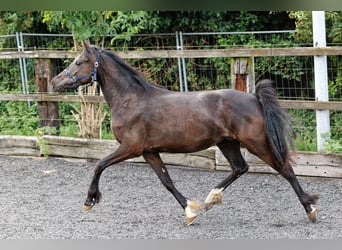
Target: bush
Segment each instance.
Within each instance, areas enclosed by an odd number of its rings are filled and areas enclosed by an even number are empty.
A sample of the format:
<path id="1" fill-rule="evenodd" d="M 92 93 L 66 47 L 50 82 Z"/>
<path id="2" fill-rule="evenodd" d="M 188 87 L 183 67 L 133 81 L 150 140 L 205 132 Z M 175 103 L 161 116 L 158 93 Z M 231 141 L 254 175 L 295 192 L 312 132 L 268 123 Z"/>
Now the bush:
<path id="1" fill-rule="evenodd" d="M 34 135 L 37 128 L 39 128 L 39 121 L 37 105 L 36 103 L 31 103 L 29 107 L 28 102 L 14 102 L 0 102 L 0 134 L 5 135 Z"/>

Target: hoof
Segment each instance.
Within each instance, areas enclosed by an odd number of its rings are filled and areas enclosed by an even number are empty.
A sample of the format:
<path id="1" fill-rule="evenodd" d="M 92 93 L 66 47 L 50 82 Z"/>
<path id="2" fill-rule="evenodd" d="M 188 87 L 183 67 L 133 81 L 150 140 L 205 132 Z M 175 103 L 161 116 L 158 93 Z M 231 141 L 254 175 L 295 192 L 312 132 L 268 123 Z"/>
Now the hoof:
<path id="1" fill-rule="evenodd" d="M 317 212 L 316 208 L 312 207 L 310 208 L 312 208 L 311 212 L 310 212 L 307 214 L 310 221 L 314 223 L 315 221 L 316 223 L 317 217 Z"/>
<path id="2" fill-rule="evenodd" d="M 192 201 L 188 200 L 187 203 L 187 207 L 185 209 L 186 222 L 189 227 L 194 222 L 197 217 L 197 213 L 200 209 L 201 205 L 201 203 L 197 201 Z"/>
<path id="3" fill-rule="evenodd" d="M 213 188 L 215 189 L 212 189 L 205 201 L 205 208 L 204 206 L 205 211 L 206 211 L 213 207 L 213 205 L 217 204 L 221 204 L 222 203 L 222 199 L 223 193 L 222 194 L 223 189 Z"/>
<path id="4" fill-rule="evenodd" d="M 100 192 L 99 191 L 95 194 L 97 195 L 89 195 L 88 193 L 88 196 L 85 201 L 83 207 L 83 211 L 87 212 L 87 211 L 91 210 L 96 203 L 99 203 L 102 198 L 102 196 Z"/>
<path id="5" fill-rule="evenodd" d="M 83 207 L 83 211 L 86 212 L 92 209 L 93 206 L 88 205 L 84 205 Z"/>
<path id="6" fill-rule="evenodd" d="M 94 206 L 95 204 L 99 202 L 99 198 L 97 201 L 94 197 L 93 200 L 92 198 L 90 202 L 88 199 L 87 199 L 84 204 L 83 207 L 83 211 L 87 212 L 87 211 L 91 210 Z"/>
<path id="7" fill-rule="evenodd" d="M 187 226 L 188 226 L 192 225 L 195 220 L 196 220 L 197 216 L 196 214 L 196 216 L 189 218 L 187 216 L 186 220 Z"/>

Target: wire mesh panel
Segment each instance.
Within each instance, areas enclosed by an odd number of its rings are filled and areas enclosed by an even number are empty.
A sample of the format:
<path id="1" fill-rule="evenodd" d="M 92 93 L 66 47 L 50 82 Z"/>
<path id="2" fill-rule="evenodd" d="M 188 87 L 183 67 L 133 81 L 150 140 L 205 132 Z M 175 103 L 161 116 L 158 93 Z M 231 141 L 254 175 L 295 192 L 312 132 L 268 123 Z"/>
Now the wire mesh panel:
<path id="1" fill-rule="evenodd" d="M 22 33 L 23 41 L 25 50 L 69 50 L 74 48 L 74 43 L 73 36 L 70 34 L 40 34 Z"/>
<path id="2" fill-rule="evenodd" d="M 282 31 L 264 31 L 254 32 L 250 31 L 242 32 L 212 32 L 186 33 L 182 33 L 183 43 L 184 49 L 222 49 L 242 47 L 249 48 L 279 48 L 284 47 L 295 46 L 293 42 L 292 36 L 297 31 L 291 30 L 286 30 Z M 282 41 L 281 43 L 278 41 Z"/>
<path id="3" fill-rule="evenodd" d="M 18 49 L 18 47 L 16 41 L 16 35 L 14 34 L 10 35 L 1 35 L 0 38 L 0 45 L 1 51 L 17 51 Z"/>
<path id="4" fill-rule="evenodd" d="M 114 50 L 165 50 L 176 49 L 176 33 L 164 33 L 162 34 L 138 34 L 130 36 L 129 39 L 122 39 L 122 36 L 109 35 L 105 37 L 100 41 L 98 41 L 98 45 L 105 48 L 110 48 Z"/>
<path id="5" fill-rule="evenodd" d="M 190 59 L 186 59 L 187 78 L 188 80 L 189 91 L 197 91 L 206 90 L 223 89 L 232 88 L 231 83 L 231 79 L 230 64 L 231 58 L 192 58 Z"/>
<path id="6" fill-rule="evenodd" d="M 17 77 L 20 76 L 20 72 L 19 61 L 17 60 L 8 59 L 0 60 L 0 92 L 9 92 L 18 91 L 17 85 L 18 86 L 20 86 L 20 78 Z"/>
<path id="7" fill-rule="evenodd" d="M 279 96 L 283 99 L 306 100 L 315 100 L 315 88 L 313 80 L 314 78 L 314 74 L 312 66 L 313 64 L 313 58 L 311 57 L 288 56 L 288 57 L 280 56 L 282 57 L 261 57 L 255 58 L 255 76 L 257 80 L 264 79 L 271 79 L 275 81 L 275 85 L 277 89 Z"/>

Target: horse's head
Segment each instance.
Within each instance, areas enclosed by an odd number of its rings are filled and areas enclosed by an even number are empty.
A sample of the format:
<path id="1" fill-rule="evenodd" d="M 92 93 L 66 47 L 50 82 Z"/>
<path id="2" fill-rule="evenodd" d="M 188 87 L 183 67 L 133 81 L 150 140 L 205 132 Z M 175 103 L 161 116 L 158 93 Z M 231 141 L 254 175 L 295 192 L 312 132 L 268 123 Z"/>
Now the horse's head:
<path id="1" fill-rule="evenodd" d="M 96 47 L 88 45 L 87 43 L 83 42 L 83 49 L 80 55 L 76 57 L 72 63 L 67 68 L 52 79 L 52 84 L 54 91 L 60 92 L 66 89 L 76 88 L 81 85 L 91 83 L 96 80 L 96 76 L 98 63 L 100 52 Z"/>

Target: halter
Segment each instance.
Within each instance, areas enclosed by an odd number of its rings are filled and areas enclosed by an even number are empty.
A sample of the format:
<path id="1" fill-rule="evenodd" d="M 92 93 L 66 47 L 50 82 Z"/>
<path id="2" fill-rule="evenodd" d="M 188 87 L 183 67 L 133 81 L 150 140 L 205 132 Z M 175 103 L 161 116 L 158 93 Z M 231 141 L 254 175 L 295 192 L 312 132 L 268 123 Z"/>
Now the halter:
<path id="1" fill-rule="evenodd" d="M 70 73 L 66 68 L 64 71 L 64 73 L 71 79 L 73 88 L 75 89 L 79 86 L 77 86 L 77 81 L 87 78 L 91 78 L 90 85 L 92 85 L 96 80 L 97 82 L 97 68 L 99 64 L 99 62 L 98 62 L 100 57 L 101 51 L 97 54 L 96 60 L 94 63 L 93 70 L 90 74 L 79 76 L 75 76 Z"/>

